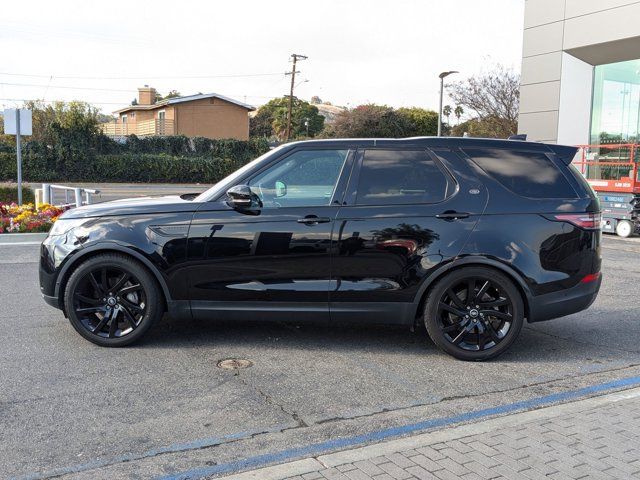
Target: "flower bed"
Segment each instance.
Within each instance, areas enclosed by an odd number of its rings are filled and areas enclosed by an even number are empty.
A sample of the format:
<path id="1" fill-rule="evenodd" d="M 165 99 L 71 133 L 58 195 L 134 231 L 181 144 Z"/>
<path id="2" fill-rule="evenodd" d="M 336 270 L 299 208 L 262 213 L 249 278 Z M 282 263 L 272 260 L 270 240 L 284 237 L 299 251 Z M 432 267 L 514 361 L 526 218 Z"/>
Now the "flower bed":
<path id="1" fill-rule="evenodd" d="M 5 233 L 19 233 L 48 232 L 58 217 L 64 210 L 58 207 L 46 204 L 41 204 L 37 209 L 33 203 L 27 203 L 20 206 L 14 203 L 8 204 L 0 203 L 0 234 Z"/>

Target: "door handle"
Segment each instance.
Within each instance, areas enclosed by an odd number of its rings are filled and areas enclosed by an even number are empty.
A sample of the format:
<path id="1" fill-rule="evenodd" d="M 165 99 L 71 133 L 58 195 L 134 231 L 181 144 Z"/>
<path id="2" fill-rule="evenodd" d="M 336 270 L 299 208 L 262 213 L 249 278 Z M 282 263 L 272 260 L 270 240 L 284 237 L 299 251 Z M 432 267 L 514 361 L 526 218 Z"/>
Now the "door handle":
<path id="1" fill-rule="evenodd" d="M 331 221 L 332 220 L 328 217 L 319 217 L 315 215 L 309 215 L 302 218 L 297 219 L 297 222 L 300 223 L 307 225 L 315 225 L 321 223 L 327 223 Z"/>
<path id="2" fill-rule="evenodd" d="M 443 213 L 436 215 L 436 218 L 447 220 L 451 220 L 467 218 L 471 215 L 470 214 L 465 212 L 447 211 L 443 212 Z"/>

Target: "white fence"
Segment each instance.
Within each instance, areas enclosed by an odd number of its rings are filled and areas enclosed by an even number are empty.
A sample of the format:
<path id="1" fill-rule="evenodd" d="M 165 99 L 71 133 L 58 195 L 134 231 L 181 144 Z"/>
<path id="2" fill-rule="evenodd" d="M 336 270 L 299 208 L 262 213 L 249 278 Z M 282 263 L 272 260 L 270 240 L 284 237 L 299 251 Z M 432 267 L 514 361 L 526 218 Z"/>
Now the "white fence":
<path id="1" fill-rule="evenodd" d="M 79 207 L 83 205 L 87 205 L 92 203 L 92 195 L 100 193 L 99 190 L 68 186 L 42 183 L 42 202 L 45 203 L 62 207 L 68 207 L 72 206 Z M 65 200 L 63 202 L 60 197 L 61 197 Z"/>

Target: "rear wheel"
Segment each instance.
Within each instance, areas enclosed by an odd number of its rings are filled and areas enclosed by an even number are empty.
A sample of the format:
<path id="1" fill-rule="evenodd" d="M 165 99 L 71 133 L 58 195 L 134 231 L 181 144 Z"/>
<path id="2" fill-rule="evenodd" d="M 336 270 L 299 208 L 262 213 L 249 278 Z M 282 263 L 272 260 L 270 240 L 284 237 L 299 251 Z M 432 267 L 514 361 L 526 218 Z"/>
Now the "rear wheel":
<path id="1" fill-rule="evenodd" d="M 425 305 L 424 319 L 427 332 L 436 345 L 444 351 L 461 360 L 481 361 L 496 357 L 509 348 L 521 330 L 524 318 L 524 307 L 521 294 L 511 280 L 503 274 L 492 269 L 483 267 L 466 267 L 448 274 L 436 283 L 429 292 Z"/>
<path id="2" fill-rule="evenodd" d="M 626 238 L 630 236 L 633 232 L 633 225 L 630 221 L 626 220 L 621 220 L 617 222 L 616 227 L 616 234 L 621 237 Z"/>
<path id="3" fill-rule="evenodd" d="M 104 254 L 91 258 L 79 266 L 70 276 L 65 292 L 65 306 L 70 322 L 77 332 L 89 341 L 102 346 L 115 347 L 129 345 L 140 339 L 163 314 L 161 294 L 157 283 L 151 274 L 136 261 L 126 256 L 115 254 Z"/>

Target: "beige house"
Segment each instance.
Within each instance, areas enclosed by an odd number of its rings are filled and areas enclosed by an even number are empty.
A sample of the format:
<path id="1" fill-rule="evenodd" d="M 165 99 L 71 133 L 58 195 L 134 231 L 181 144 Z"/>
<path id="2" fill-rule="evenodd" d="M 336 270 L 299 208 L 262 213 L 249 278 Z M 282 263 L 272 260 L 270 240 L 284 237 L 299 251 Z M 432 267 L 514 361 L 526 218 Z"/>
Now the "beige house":
<path id="1" fill-rule="evenodd" d="M 138 89 L 138 104 L 125 107 L 114 112 L 117 116 L 114 121 L 101 125 L 102 131 L 109 136 L 124 136 L 129 135 L 146 136 L 183 135 L 191 137 L 199 136 L 215 139 L 229 138 L 243 140 L 249 139 L 249 112 L 256 109 L 251 106 L 215 93 L 177 97 L 156 102 L 156 89 L 146 86 Z"/>

